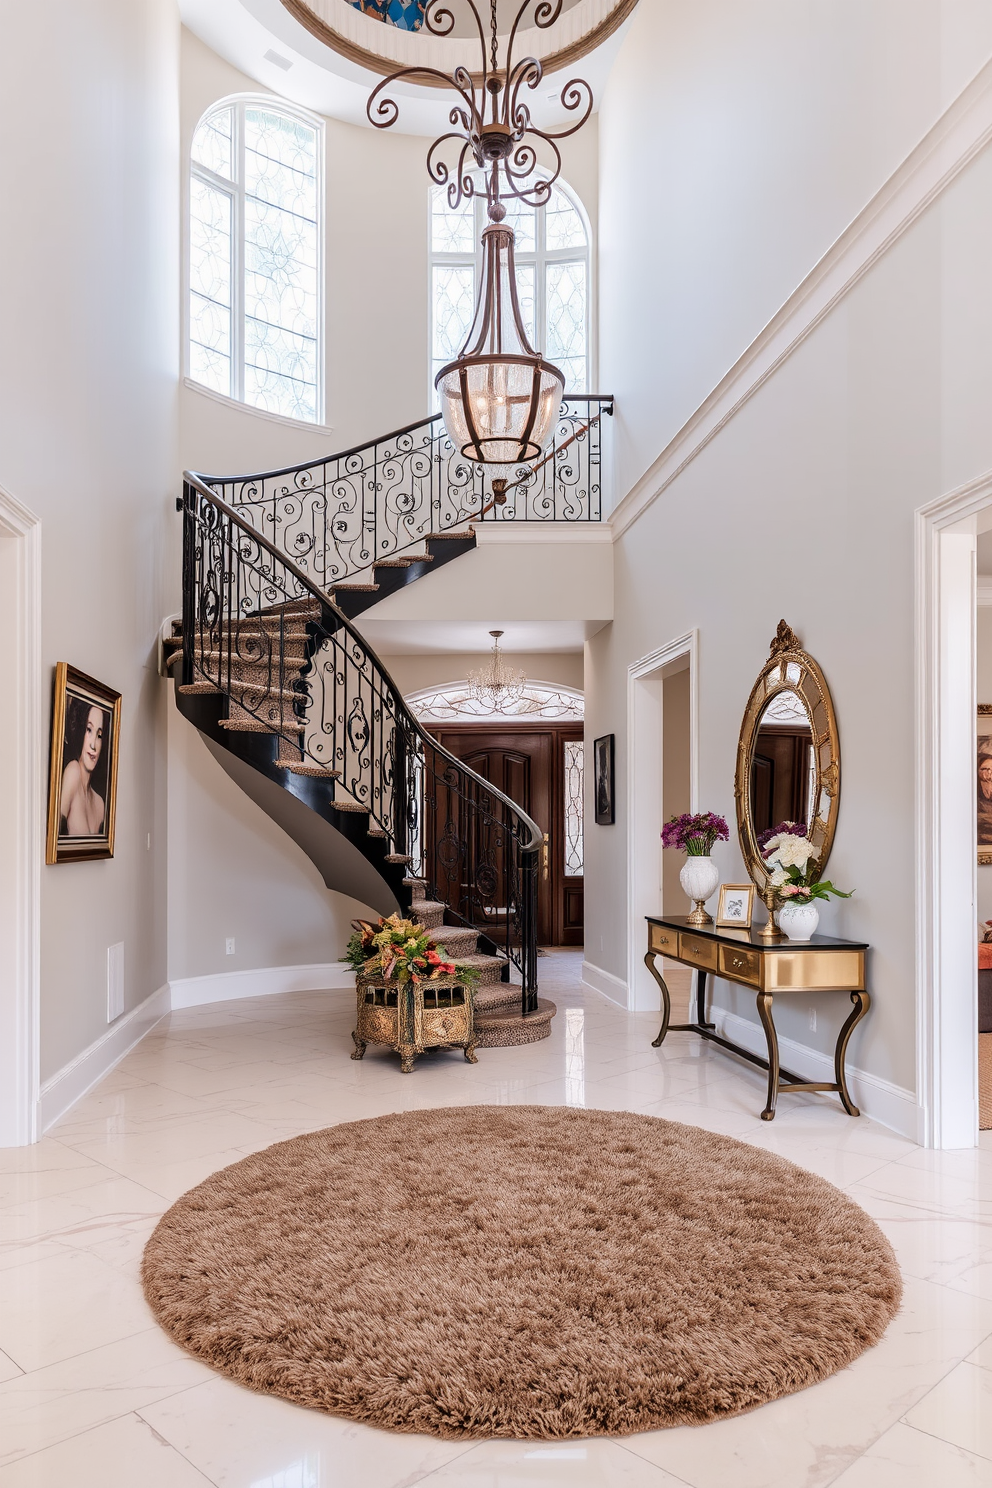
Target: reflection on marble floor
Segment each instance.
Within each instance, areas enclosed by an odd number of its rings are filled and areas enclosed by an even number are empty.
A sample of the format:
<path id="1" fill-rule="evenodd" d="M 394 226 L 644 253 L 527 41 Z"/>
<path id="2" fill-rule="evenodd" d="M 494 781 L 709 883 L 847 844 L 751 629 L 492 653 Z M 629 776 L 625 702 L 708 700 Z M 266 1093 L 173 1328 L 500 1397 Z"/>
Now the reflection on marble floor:
<path id="1" fill-rule="evenodd" d="M 425 1056 L 411 1077 L 381 1051 L 350 1061 L 351 998 L 342 992 L 287 995 L 183 1011 L 166 1020 L 35 1148 L 0 1151 L 0 1488 L 408 1488 L 415 1484 L 475 1488 L 678 1488 L 934 1488 L 992 1484 L 992 1133 L 976 1151 L 928 1153 L 870 1121 L 848 1119 L 829 1095 L 784 1097 L 774 1125 L 761 1124 L 762 1075 L 688 1035 L 671 1035 L 663 1050 L 651 1048 L 658 1015 L 626 1013 L 579 984 L 580 953 L 563 952 L 541 959 L 542 987 L 560 1008 L 550 1040 L 527 1048 L 480 1051 L 478 1066 L 466 1066 L 457 1053 Z M 835 1182 L 873 1214 L 894 1243 L 907 1281 L 904 1308 L 880 1345 L 825 1383 L 727 1422 L 613 1440 L 462 1443 L 378 1431 L 251 1394 L 181 1353 L 152 1322 L 137 1283 L 141 1250 L 159 1214 L 184 1190 L 239 1157 L 299 1132 L 391 1111 L 477 1102 L 624 1108 L 693 1123 L 776 1151 Z"/>

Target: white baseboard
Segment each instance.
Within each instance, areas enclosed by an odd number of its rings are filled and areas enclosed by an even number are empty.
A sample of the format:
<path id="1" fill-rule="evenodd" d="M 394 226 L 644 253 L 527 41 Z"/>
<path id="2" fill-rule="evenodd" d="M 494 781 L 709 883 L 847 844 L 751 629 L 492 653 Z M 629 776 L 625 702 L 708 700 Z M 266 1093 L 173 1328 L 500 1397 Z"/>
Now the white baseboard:
<path id="1" fill-rule="evenodd" d="M 212 1003 L 293 992 L 354 987 L 354 974 L 346 964 L 338 962 L 303 965 L 260 968 L 176 980 L 169 983 L 172 1009 L 190 1008 Z"/>
<path id="2" fill-rule="evenodd" d="M 581 974 L 582 983 L 626 1009 L 628 1005 L 628 988 L 626 982 L 589 962 L 583 960 Z"/>
<path id="3" fill-rule="evenodd" d="M 120 1018 L 99 1038 L 54 1075 L 44 1082 L 40 1088 L 38 1129 L 43 1132 L 59 1119 L 118 1063 L 170 1010 L 169 987 L 165 985 Z"/>
<path id="4" fill-rule="evenodd" d="M 921 1142 L 921 1109 L 913 1092 L 848 1064 L 847 1069 L 848 1084 L 854 1101 L 865 1115 L 917 1143 Z M 780 1035 L 779 1044 L 782 1064 L 813 1082 L 828 1082 L 834 1079 L 833 1058 Z M 766 1057 L 766 1043 L 762 1028 L 749 1020 L 718 1008 L 711 1008 L 711 1015 L 721 1035 L 754 1053 Z"/>

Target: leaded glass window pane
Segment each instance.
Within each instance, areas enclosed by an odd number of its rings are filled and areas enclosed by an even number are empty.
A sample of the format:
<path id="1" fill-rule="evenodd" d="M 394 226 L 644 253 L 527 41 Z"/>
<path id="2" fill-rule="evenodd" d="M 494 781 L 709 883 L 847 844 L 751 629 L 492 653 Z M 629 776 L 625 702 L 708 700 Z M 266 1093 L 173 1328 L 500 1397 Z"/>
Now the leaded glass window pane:
<path id="1" fill-rule="evenodd" d="M 264 109 L 245 109 L 245 202 L 244 206 L 245 364 L 244 401 L 272 412 L 309 421 L 316 420 L 318 272 L 316 150 L 316 131 L 298 121 Z"/>
<path id="2" fill-rule="evenodd" d="M 470 199 L 463 201 L 459 208 L 453 212 L 448 205 L 446 187 L 434 189 L 431 199 L 432 245 L 433 252 L 475 254 L 475 219 L 474 200 Z"/>
<path id="3" fill-rule="evenodd" d="M 445 365 L 456 357 L 469 332 L 473 318 L 475 291 L 475 265 L 457 265 L 435 264 L 433 270 L 432 302 L 433 306 L 433 334 L 432 355 L 434 376 Z"/>
<path id="4" fill-rule="evenodd" d="M 228 194 L 193 176 L 190 189 L 190 376 L 213 390 L 229 395 L 231 391 L 232 200 Z"/>
<path id="5" fill-rule="evenodd" d="M 564 873 L 568 876 L 584 876 L 584 835 L 583 831 L 584 811 L 584 741 L 565 741 L 564 746 Z"/>
<path id="6" fill-rule="evenodd" d="M 191 154 L 194 161 L 228 180 L 233 180 L 233 111 L 229 108 L 212 114 L 201 122 L 194 135 Z"/>
<path id="7" fill-rule="evenodd" d="M 514 242 L 515 254 L 535 252 L 536 246 L 536 216 L 535 209 L 517 200 L 511 198 L 504 203 L 506 207 L 505 224 L 513 229 L 515 236 Z"/>
<path id="8" fill-rule="evenodd" d="M 584 261 L 548 264 L 546 272 L 547 322 L 547 344 L 545 354 L 548 360 L 560 367 L 565 377 L 566 390 L 583 391 L 586 375 L 586 326 L 587 304 L 586 265 Z"/>
<path id="9" fill-rule="evenodd" d="M 587 245 L 585 230 L 579 213 L 561 192 L 554 190 L 545 210 L 546 249 L 550 251 L 578 248 L 585 249 Z"/>
<path id="10" fill-rule="evenodd" d="M 535 347 L 536 325 L 535 285 L 536 279 L 534 264 L 517 264 L 517 290 L 522 319 L 530 344 Z"/>

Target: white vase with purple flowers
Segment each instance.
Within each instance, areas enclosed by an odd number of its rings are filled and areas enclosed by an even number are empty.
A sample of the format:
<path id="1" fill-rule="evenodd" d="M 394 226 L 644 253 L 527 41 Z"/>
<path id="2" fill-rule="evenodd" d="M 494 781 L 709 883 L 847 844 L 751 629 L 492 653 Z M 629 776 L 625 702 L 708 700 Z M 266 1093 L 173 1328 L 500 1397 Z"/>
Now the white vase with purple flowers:
<path id="1" fill-rule="evenodd" d="M 664 826 L 661 834 L 663 847 L 683 851 L 687 854 L 685 863 L 680 871 L 680 883 L 685 893 L 694 903 L 695 907 L 686 919 L 688 924 L 697 926 L 713 924 L 712 918 L 705 910 L 705 900 L 712 896 L 720 882 L 720 872 L 710 854 L 715 841 L 729 839 L 729 830 L 725 819 L 710 812 L 673 816 Z"/>
<path id="2" fill-rule="evenodd" d="M 792 941 L 810 941 L 820 921 L 816 900 L 828 900 L 831 896 L 850 897 L 852 892 L 840 891 L 829 881 L 818 879 L 818 862 L 813 846 L 808 837 L 805 823 L 784 822 L 760 835 L 758 841 L 770 886 L 779 901 L 778 918 L 779 929 Z"/>

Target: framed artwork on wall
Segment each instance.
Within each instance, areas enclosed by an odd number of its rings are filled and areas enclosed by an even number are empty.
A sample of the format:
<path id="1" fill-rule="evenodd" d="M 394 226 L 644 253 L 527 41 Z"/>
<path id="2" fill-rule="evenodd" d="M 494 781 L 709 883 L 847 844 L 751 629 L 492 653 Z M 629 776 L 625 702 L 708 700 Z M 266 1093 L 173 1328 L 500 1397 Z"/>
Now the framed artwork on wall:
<path id="1" fill-rule="evenodd" d="M 721 884 L 716 923 L 716 928 L 750 928 L 753 910 L 754 884 L 743 885 Z"/>
<path id="2" fill-rule="evenodd" d="M 979 704 L 977 710 L 977 831 L 978 865 L 992 865 L 992 704 Z"/>
<path id="3" fill-rule="evenodd" d="M 121 695 L 63 662 L 56 666 L 53 701 L 46 862 L 50 864 L 113 857 Z"/>
<path id="4" fill-rule="evenodd" d="M 609 734 L 594 740 L 594 791 L 595 821 L 598 825 L 615 824 L 614 786 L 615 782 L 615 735 Z"/>

